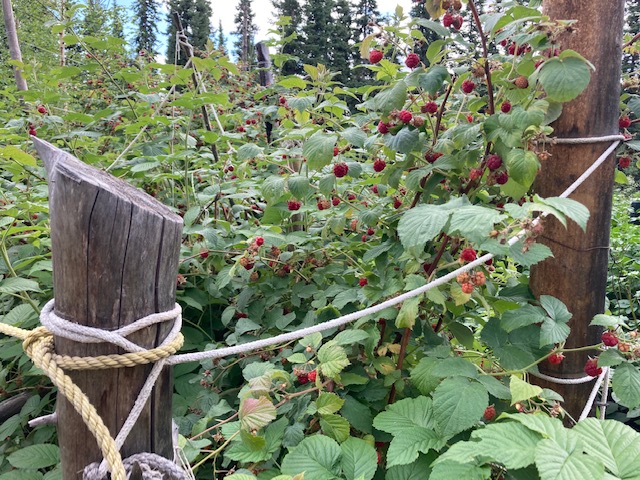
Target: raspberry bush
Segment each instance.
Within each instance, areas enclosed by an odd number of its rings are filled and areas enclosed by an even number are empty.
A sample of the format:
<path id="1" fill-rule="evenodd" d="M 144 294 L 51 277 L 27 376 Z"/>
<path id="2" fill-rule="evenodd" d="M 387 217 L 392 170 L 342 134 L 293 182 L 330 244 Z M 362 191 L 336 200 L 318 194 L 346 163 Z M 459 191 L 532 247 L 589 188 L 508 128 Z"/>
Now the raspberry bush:
<path id="1" fill-rule="evenodd" d="M 639 467 L 637 454 L 610 448 L 615 440 L 637 444 L 639 435 L 619 421 L 590 419 L 569 430 L 563 426 L 562 400 L 555 392 L 532 385 L 527 376 L 542 362 L 557 363 L 572 352 L 564 348 L 571 312 L 554 297 L 533 298 L 527 286 L 528 267 L 550 256 L 549 249 L 535 241 L 545 228 L 531 219 L 541 211 L 585 227 L 589 212 L 571 199 L 537 197 L 531 188 L 545 155 L 544 140 L 565 103 L 579 95 L 589 81 L 590 65 L 575 52 L 562 50 L 555 38 L 572 23 L 552 23 L 535 9 L 516 4 L 474 20 L 473 3 L 425 1 L 433 20 L 409 20 L 400 9 L 388 25 L 378 25 L 360 47 L 373 84 L 346 90 L 324 66 L 304 65 L 306 76 L 281 76 L 266 89 L 215 50 L 193 59 L 209 92 L 196 94 L 189 69 L 154 63 L 147 57 L 128 54 L 120 41 L 68 35 L 67 42 L 88 53 L 77 58 L 83 65 L 36 73 L 27 68 L 33 88 L 25 94 L 26 111 L 12 94 L 1 98 L 4 142 L 0 148 L 2 229 L 0 296 L 3 322 L 34 327 L 40 306 L 52 296 L 47 196 L 43 170 L 34 157 L 26 134 L 39 135 L 143 189 L 178 211 L 185 221 L 177 297 L 184 309 L 186 350 L 200 350 L 265 338 L 351 313 L 420 286 L 490 252 L 496 258 L 442 286 L 343 328 L 235 357 L 176 367 L 173 410 L 184 451 L 198 478 L 263 479 L 328 479 L 571 478 L 573 471 L 590 478 L 628 478 Z M 52 427 L 25 428 L 27 416 L 52 410 L 50 385 L 30 370 L 15 340 L 2 339 L 2 394 L 9 397 L 24 388 L 41 394 L 19 414 L 1 423 L 0 471 L 30 470 L 24 458 L 43 458 L 41 469 L 55 468 L 55 433 Z M 631 321 L 606 313 L 592 321 L 609 331 L 601 344 L 582 348 L 603 351 L 584 368 L 589 375 L 614 366 L 613 389 L 618 405 L 633 410 L 640 406 L 637 333 Z M 480 50 L 467 41 L 472 31 L 486 39 L 489 48 Z M 421 26 L 438 35 L 423 53 Z M 203 127 L 201 105 L 214 116 L 212 130 Z M 276 67 L 288 59 L 279 51 L 285 41 L 274 43 Z M 520 231 L 522 239 L 510 247 L 507 240 Z"/>

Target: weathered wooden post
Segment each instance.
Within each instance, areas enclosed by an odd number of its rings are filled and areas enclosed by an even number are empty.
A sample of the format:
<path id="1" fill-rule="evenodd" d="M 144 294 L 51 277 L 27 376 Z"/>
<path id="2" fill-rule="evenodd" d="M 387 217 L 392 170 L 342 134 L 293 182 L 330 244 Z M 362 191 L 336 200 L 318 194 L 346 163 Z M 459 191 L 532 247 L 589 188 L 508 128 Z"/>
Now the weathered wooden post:
<path id="1" fill-rule="evenodd" d="M 44 161 L 48 173 L 55 302 L 55 314 L 79 324 L 110 330 L 125 326 L 146 315 L 172 309 L 174 305 L 182 226 L 182 219 L 149 195 L 85 163 L 44 141 L 33 138 L 38 154 Z M 114 437 L 124 422 L 151 368 L 147 365 L 121 369 L 69 372 L 73 380 L 87 395 Z M 172 459 L 171 411 L 172 371 L 167 366 L 160 376 L 145 409 L 121 450 L 123 457 L 140 452 L 153 452 Z M 64 480 L 81 479 L 84 466 L 102 459 L 95 440 L 73 408 L 63 397 L 58 396 L 57 419 L 63 476 Z M 124 352 L 104 344 L 85 344 L 55 337 L 56 353 L 80 356 L 92 356 Z M 141 330 L 127 338 L 145 348 L 152 348 L 160 344 L 171 328 L 170 321 Z"/>
<path id="2" fill-rule="evenodd" d="M 574 315 L 570 323 L 571 333 L 566 347 L 578 347 L 599 342 L 599 330 L 587 327 L 593 316 L 603 312 L 607 278 L 609 235 L 615 162 L 612 158 L 597 170 L 571 197 L 588 207 L 591 214 L 586 234 L 571 222 L 567 230 L 556 221 L 546 221 L 542 242 L 551 248 L 555 256 L 532 268 L 531 287 L 536 296 L 550 294 L 562 300 Z M 587 88 L 578 98 L 564 105 L 561 117 L 553 124 L 555 137 L 593 137 L 618 133 L 622 33 L 624 14 L 624 0 L 613 0 L 604 4 L 599 0 L 544 0 L 543 12 L 553 19 L 577 19 L 573 33 L 564 33 L 560 39 L 562 48 L 573 49 L 581 54 L 595 66 L 595 71 Z M 583 145 L 551 145 L 549 149 L 552 157 L 544 163 L 536 184 L 537 191 L 542 197 L 558 195 L 581 174 L 608 147 L 610 143 L 587 143 Z M 569 385 L 549 384 L 536 379 L 538 384 L 552 388 L 564 396 L 566 410 L 575 417 L 580 414 L 593 384 Z M 583 368 L 589 352 L 569 353 L 560 365 L 541 364 L 540 370 L 544 373 L 567 378 L 584 376 Z"/>

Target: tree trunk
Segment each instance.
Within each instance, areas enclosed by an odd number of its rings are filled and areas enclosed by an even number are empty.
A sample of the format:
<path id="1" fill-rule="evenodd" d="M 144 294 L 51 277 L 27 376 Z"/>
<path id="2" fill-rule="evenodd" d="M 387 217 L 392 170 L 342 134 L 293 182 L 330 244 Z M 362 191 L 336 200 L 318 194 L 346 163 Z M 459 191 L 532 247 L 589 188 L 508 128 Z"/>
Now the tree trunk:
<path id="1" fill-rule="evenodd" d="M 566 347 L 578 347 L 599 343 L 600 330 L 588 326 L 593 316 L 603 312 L 606 289 L 613 182 L 615 167 L 614 158 L 610 158 L 570 197 L 585 205 L 591 213 L 586 233 L 570 221 L 567 230 L 555 220 L 546 221 L 542 242 L 552 249 L 554 256 L 532 268 L 531 287 L 536 297 L 545 294 L 555 296 L 566 304 L 573 317 L 570 322 L 571 334 L 567 342 Z M 555 136 L 561 138 L 591 137 L 618 133 L 622 33 L 624 16 L 624 0 L 613 0 L 605 4 L 600 0 L 545 0 L 542 11 L 552 19 L 577 19 L 574 32 L 563 34 L 560 39 L 562 48 L 576 50 L 595 66 L 589 86 L 578 98 L 564 105 L 561 117 L 553 124 Z M 610 144 L 606 143 L 589 143 L 584 145 L 551 145 L 548 149 L 553 156 L 543 163 L 542 170 L 536 182 L 536 191 L 543 197 L 558 195 L 594 162 Z M 576 419 L 580 413 L 594 384 L 568 385 L 550 384 L 536 379 L 537 384 L 554 389 L 564 397 L 566 410 Z M 568 353 L 562 364 L 554 365 L 545 362 L 539 367 L 543 373 L 567 378 L 584 376 L 584 365 L 590 352 Z"/>
<path id="2" fill-rule="evenodd" d="M 22 62 L 22 58 L 19 41 L 18 39 L 16 25 L 11 0 L 2 0 L 2 4 L 6 33 L 11 59 L 15 61 Z M 22 70 L 18 66 L 14 66 L 14 75 L 18 91 L 24 91 L 28 90 L 26 81 L 22 74 Z"/>
<path id="3" fill-rule="evenodd" d="M 52 251 L 54 268 L 55 311 L 57 315 L 79 324 L 111 330 L 127 325 L 144 316 L 173 308 L 181 238 L 182 220 L 163 205 L 141 191 L 84 163 L 44 141 L 34 138 L 38 153 L 45 163 L 49 181 Z M 146 365 L 131 368 L 70 372 L 72 379 L 88 396 L 114 437 L 124 422 L 152 366 Z M 172 391 L 172 368 L 165 368 L 158 379 L 152 395 L 121 451 L 123 457 L 140 452 L 153 452 L 172 459 L 171 409 Z M 65 480 L 81 479 L 84 466 L 102 459 L 95 440 L 69 402 L 59 395 L 57 405 L 59 442 L 61 451 L 62 475 Z M 123 352 L 117 348 L 103 344 L 85 344 L 55 337 L 56 353 L 80 356 L 92 356 Z M 160 344 L 171 328 L 170 321 L 140 331 L 127 338 L 145 348 L 151 348 Z"/>

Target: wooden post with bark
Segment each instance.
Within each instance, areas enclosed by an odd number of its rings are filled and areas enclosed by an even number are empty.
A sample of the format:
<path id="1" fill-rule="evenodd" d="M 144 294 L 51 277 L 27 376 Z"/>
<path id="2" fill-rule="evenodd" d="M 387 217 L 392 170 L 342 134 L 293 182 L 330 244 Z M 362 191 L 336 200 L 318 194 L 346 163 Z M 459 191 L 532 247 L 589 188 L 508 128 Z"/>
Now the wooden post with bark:
<path id="1" fill-rule="evenodd" d="M 546 221 L 542 242 L 552 249 L 554 256 L 532 268 L 530 285 L 536 297 L 547 294 L 557 297 L 566 304 L 573 317 L 570 323 L 571 333 L 566 345 L 568 348 L 600 343 L 600 330 L 588 326 L 593 316 L 603 312 L 608 269 L 609 239 L 615 159 L 610 157 L 571 197 L 589 208 L 590 216 L 586 233 L 571 221 L 566 229 L 555 220 Z M 593 137 L 618 133 L 622 33 L 624 16 L 624 0 L 613 0 L 604 4 L 599 0 L 545 0 L 542 11 L 552 19 L 577 19 L 573 33 L 565 33 L 560 37 L 561 47 L 576 50 L 594 65 L 595 71 L 587 88 L 578 98 L 564 105 L 561 117 L 552 124 L 555 136 L 561 138 Z M 536 183 L 536 191 L 543 197 L 558 195 L 593 163 L 610 143 L 588 143 L 583 145 L 556 144 L 549 147 L 552 157 L 544 162 Z M 566 410 L 577 419 L 594 384 L 568 385 L 551 384 L 535 378 L 535 383 L 555 390 L 564 397 Z M 560 365 L 540 364 L 542 373 L 567 378 L 584 376 L 584 365 L 590 352 L 575 352 L 566 354 L 566 359 Z"/>
<path id="2" fill-rule="evenodd" d="M 3 15 L 10 55 L 12 60 L 22 63 L 22 58 L 13 9 L 11 0 L 2 0 Z M 19 67 L 14 65 L 13 70 L 18 91 L 24 91 L 28 90 L 26 81 Z"/>
<path id="3" fill-rule="evenodd" d="M 125 326 L 146 315 L 172 309 L 174 305 L 182 226 L 182 219 L 154 198 L 122 181 L 84 163 L 44 141 L 33 138 L 37 150 L 47 169 L 49 185 L 55 314 L 68 320 L 84 325 L 110 330 Z M 90 399 L 114 438 L 127 416 L 152 366 L 145 365 L 130 368 L 69 372 L 73 380 Z M 137 452 L 152 452 L 173 459 L 171 406 L 172 394 L 172 370 L 167 366 L 161 374 L 142 414 L 121 450 L 123 458 Z M 63 479 L 81 479 L 84 466 L 102 459 L 95 440 L 69 402 L 59 395 L 56 409 Z M 102 344 L 82 344 L 56 336 L 55 347 L 58 354 L 85 356 L 122 353 L 118 348 Z M 157 347 L 172 328 L 171 321 L 143 329 L 127 338 L 145 348 Z"/>

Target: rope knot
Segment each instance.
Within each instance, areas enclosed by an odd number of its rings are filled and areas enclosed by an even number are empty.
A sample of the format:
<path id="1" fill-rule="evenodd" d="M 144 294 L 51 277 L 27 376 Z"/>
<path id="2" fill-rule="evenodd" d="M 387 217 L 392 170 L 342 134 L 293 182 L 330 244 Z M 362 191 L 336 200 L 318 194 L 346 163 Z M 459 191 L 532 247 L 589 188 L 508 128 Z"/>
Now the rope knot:
<path id="1" fill-rule="evenodd" d="M 33 359 L 35 350 L 39 347 L 43 347 L 48 353 L 52 353 L 53 349 L 53 335 L 46 327 L 40 326 L 28 332 L 23 341 L 22 346 L 29 357 Z"/>

